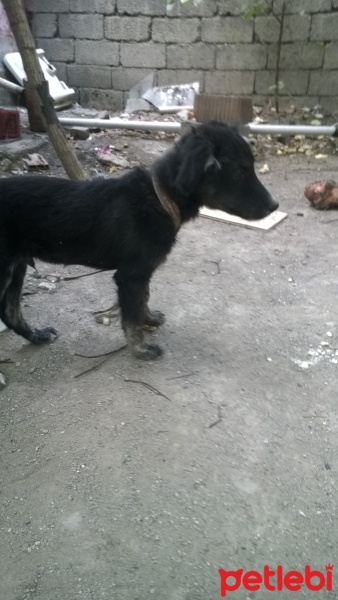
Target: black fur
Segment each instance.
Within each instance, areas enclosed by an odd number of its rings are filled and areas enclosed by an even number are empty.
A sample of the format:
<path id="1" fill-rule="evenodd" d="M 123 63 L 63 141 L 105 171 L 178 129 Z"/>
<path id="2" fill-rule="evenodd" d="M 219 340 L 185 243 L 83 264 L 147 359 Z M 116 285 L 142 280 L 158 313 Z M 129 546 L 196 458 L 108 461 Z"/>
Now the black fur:
<path id="1" fill-rule="evenodd" d="M 51 339 L 57 333 L 53 328 L 31 329 L 22 317 L 20 309 L 20 297 L 27 264 L 32 264 L 35 258 L 51 263 L 78 264 L 99 269 L 116 270 L 114 277 L 117 285 L 123 327 L 132 351 L 138 358 L 153 359 L 161 354 L 161 347 L 144 342 L 143 325 L 161 325 L 165 319 L 161 312 L 148 310 L 149 283 L 154 270 L 163 262 L 175 243 L 176 233 L 172 218 L 162 207 L 153 187 L 151 173 L 142 168 L 137 168 L 120 178 L 82 182 L 37 176 L 15 177 L 0 180 L 0 317 L 8 327 L 31 342 L 38 343 Z M 201 206 L 221 209 L 248 219 L 264 218 L 279 206 L 255 176 L 252 154 L 248 144 L 233 128 L 215 122 L 197 127 L 186 135 L 153 166 L 153 172 L 167 194 L 178 206 L 182 223 L 196 217 Z"/>

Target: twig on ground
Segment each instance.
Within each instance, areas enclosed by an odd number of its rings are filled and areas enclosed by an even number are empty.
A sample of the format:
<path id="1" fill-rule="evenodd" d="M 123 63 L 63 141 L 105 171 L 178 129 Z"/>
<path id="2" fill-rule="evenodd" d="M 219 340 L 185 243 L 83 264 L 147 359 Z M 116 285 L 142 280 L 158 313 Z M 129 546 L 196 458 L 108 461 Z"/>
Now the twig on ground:
<path id="1" fill-rule="evenodd" d="M 95 275 L 106 271 L 106 269 L 103 269 L 89 273 L 86 273 L 74 276 L 61 276 L 60 275 L 59 280 L 67 281 L 76 280 L 81 278 Z"/>
<path id="2" fill-rule="evenodd" d="M 112 306 L 107 309 L 105 309 L 97 311 L 93 311 L 92 314 L 95 315 L 99 315 L 104 314 L 109 312 L 118 311 L 119 307 L 118 303 L 116 303 L 112 305 Z"/>
<path id="3" fill-rule="evenodd" d="M 223 419 L 222 413 L 221 410 L 221 406 L 218 406 L 217 412 L 218 414 L 218 419 L 209 425 L 208 424 L 208 428 L 212 428 L 219 424 Z"/>
<path id="4" fill-rule="evenodd" d="M 167 381 L 174 380 L 182 378 L 184 378 L 192 376 L 196 374 L 196 372 L 189 372 L 191 373 L 183 374 L 167 378 L 166 379 Z"/>
<path id="5" fill-rule="evenodd" d="M 95 365 L 75 375 L 75 378 L 78 378 L 94 370 L 99 367 L 111 358 L 111 356 L 119 352 L 127 347 L 127 344 L 124 344 L 124 345 L 117 349 L 110 352 L 105 355 L 106 354 L 100 355 L 106 357 L 101 361 Z M 94 357 L 88 357 L 88 356 L 85 358 L 96 358 Z M 77 355 L 80 356 L 82 355 Z"/>
<path id="6" fill-rule="evenodd" d="M 12 359 L 8 358 L 6 359 L 0 359 L 0 364 L 14 364 L 14 361 Z"/>
<path id="7" fill-rule="evenodd" d="M 146 382 L 139 380 L 125 379 L 124 381 L 126 382 L 138 384 L 142 385 L 154 393 L 160 396 L 161 396 L 169 401 L 172 401 L 171 398 L 170 398 L 161 392 L 151 385 Z"/>

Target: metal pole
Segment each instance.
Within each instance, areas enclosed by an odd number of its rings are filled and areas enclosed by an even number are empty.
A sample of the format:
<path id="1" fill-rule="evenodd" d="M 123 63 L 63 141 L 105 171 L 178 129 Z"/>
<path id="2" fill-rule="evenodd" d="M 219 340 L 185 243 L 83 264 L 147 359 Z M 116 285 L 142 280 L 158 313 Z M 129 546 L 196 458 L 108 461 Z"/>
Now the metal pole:
<path id="1" fill-rule="evenodd" d="M 24 88 L 3 78 L 0 77 L 0 86 L 5 88 L 11 91 L 12 92 L 21 94 L 24 90 Z"/>
<path id="2" fill-rule="evenodd" d="M 273 134 L 288 135 L 292 136 L 296 135 L 313 136 L 331 136 L 338 137 L 338 124 L 330 126 L 293 125 L 278 125 L 262 124 L 250 123 L 243 126 L 244 133 L 261 134 Z"/>
<path id="3" fill-rule="evenodd" d="M 78 126 L 85 126 L 94 128 L 98 127 L 104 129 L 122 129 L 146 131 L 160 131 L 170 133 L 179 133 L 185 124 L 185 123 L 161 121 L 127 121 L 117 118 L 104 120 L 100 119 L 76 118 L 60 117 L 59 120 L 62 125 L 67 127 Z M 338 137 L 338 124 L 327 126 L 295 125 L 276 125 L 249 123 L 242 126 L 241 129 L 244 134 L 259 134 L 288 135 L 292 136 L 296 135 L 313 136 L 329 136 Z M 191 126 L 194 123 L 189 122 Z"/>
<path id="4" fill-rule="evenodd" d="M 176 122 L 132 121 L 125 121 L 121 119 L 98 119 L 76 118 L 60 117 L 59 120 L 62 125 L 67 127 L 76 126 L 83 126 L 93 128 L 99 127 L 103 129 L 122 129 L 146 131 L 160 131 L 170 133 L 175 133 L 181 131 L 181 123 Z"/>

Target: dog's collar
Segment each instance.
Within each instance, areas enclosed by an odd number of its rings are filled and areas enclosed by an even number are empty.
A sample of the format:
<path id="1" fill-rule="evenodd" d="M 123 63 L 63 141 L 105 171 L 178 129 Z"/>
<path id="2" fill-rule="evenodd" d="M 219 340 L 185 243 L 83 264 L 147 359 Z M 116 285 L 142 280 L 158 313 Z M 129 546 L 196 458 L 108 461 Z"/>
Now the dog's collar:
<path id="1" fill-rule="evenodd" d="M 157 196 L 164 210 L 169 214 L 173 221 L 176 231 L 178 231 L 181 225 L 181 217 L 179 209 L 177 205 L 173 199 L 165 192 L 157 177 L 154 174 L 152 177 L 152 182 Z"/>

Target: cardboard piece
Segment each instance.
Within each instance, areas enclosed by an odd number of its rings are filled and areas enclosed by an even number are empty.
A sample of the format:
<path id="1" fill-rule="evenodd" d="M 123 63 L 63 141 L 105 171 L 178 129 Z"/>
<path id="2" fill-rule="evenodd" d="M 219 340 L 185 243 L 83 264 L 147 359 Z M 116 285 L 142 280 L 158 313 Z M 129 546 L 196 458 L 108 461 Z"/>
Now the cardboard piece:
<path id="1" fill-rule="evenodd" d="M 204 207 L 200 211 L 200 216 L 224 222 L 235 225 L 243 226 L 248 228 L 260 230 L 267 231 L 271 229 L 283 221 L 287 217 L 287 213 L 282 212 L 278 210 L 273 212 L 268 216 L 264 218 L 259 220 L 251 221 L 246 220 L 234 215 L 231 215 L 225 212 L 218 210 L 211 209 Z"/>

